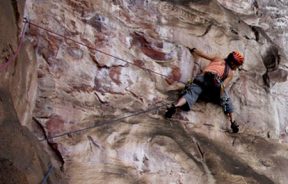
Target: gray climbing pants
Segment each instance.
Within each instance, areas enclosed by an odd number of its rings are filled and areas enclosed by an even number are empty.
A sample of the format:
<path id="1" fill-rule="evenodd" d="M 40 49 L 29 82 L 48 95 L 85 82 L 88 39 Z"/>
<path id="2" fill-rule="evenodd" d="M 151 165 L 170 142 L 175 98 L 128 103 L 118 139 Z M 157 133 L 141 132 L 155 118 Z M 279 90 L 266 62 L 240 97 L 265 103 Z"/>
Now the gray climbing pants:
<path id="1" fill-rule="evenodd" d="M 205 100 L 207 100 L 215 103 L 221 105 L 225 114 L 233 112 L 233 105 L 231 100 L 229 96 L 225 90 L 224 94 L 220 95 L 220 83 L 215 85 L 215 81 L 211 80 L 211 77 L 207 77 L 206 74 L 201 74 L 196 77 L 192 83 L 186 86 L 186 88 L 185 92 L 183 96 L 187 102 L 190 109 L 191 109 L 192 105 L 197 101 L 199 97 Z"/>

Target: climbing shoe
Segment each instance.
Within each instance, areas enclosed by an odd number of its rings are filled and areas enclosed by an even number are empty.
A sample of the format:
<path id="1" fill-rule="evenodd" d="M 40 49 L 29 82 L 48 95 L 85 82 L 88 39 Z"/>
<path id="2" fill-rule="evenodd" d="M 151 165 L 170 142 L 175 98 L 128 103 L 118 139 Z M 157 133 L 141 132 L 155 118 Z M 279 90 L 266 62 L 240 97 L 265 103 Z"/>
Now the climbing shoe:
<path id="1" fill-rule="evenodd" d="M 174 114 L 176 113 L 176 108 L 174 104 L 172 104 L 171 107 L 167 108 L 167 110 L 165 114 L 165 118 L 171 118 L 173 115 Z"/>
<path id="2" fill-rule="evenodd" d="M 239 131 L 239 125 L 234 121 L 232 122 L 231 123 L 231 128 L 233 132 L 234 133 L 238 133 Z"/>

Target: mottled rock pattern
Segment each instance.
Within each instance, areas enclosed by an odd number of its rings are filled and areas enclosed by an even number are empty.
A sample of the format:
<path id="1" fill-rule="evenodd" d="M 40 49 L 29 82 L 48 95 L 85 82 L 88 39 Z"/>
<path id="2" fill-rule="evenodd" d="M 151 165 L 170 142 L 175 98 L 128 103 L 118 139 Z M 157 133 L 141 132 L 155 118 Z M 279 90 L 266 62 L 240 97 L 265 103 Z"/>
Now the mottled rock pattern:
<path id="1" fill-rule="evenodd" d="M 49 155 L 44 149 L 47 145 L 40 142 L 29 130 L 38 130 L 37 132 L 43 135 L 43 131 L 39 127 L 32 119 L 32 113 L 35 103 L 34 99 L 37 91 L 36 64 L 34 49 L 26 38 L 24 41 L 22 47 L 16 60 L 8 59 L 17 53 L 17 48 L 20 43 L 19 38 L 23 24 L 22 25 L 23 12 L 25 1 L 16 1 L 2 0 L 0 3 L 0 23 L 1 27 L 0 32 L 0 117 L 0 184 L 25 184 L 40 183 L 48 170 L 49 164 L 53 162 L 53 169 L 48 178 L 47 183 L 66 183 L 62 179 L 58 164 L 54 157 L 53 154 Z M 27 127 L 20 126 L 25 124 Z M 10 64 L 6 62 L 11 61 Z"/>
<path id="2" fill-rule="evenodd" d="M 87 47 L 32 26 L 29 29 L 29 39 L 34 44 L 37 66 L 37 91 L 33 116 L 45 130 L 45 134 L 38 138 L 61 136 L 47 141 L 61 154 L 70 183 L 143 183 L 220 183 L 285 183 L 287 179 L 285 172 L 287 168 L 287 144 L 278 142 L 287 142 L 287 113 L 288 106 L 287 89 L 287 52 L 285 45 L 287 37 L 285 23 L 287 4 L 282 1 L 265 1 L 247 0 L 237 1 L 207 0 L 203 1 L 169 0 L 164 1 L 156 0 L 111 0 L 107 1 L 93 0 L 71 0 L 45 1 L 27 0 L 25 14 L 33 22 L 86 45 Z M 170 122 L 161 118 L 165 108 L 133 117 L 117 120 L 133 113 L 149 109 L 177 98 L 175 89 L 179 89 L 179 81 L 185 82 L 196 76 L 207 62 L 193 58 L 186 47 L 196 47 L 211 54 L 216 53 L 224 57 L 232 50 L 238 50 L 244 53 L 246 61 L 242 69 L 237 74 L 229 89 L 236 111 L 236 119 L 240 122 L 241 130 L 240 134 L 232 135 L 226 132 L 228 124 L 220 108 L 212 104 L 203 102 L 196 104 L 190 112 L 181 112 Z M 93 128 L 69 134 L 67 132 L 88 128 Z M 156 75 L 151 70 L 165 76 Z M 108 53 L 114 57 L 102 53 Z"/>

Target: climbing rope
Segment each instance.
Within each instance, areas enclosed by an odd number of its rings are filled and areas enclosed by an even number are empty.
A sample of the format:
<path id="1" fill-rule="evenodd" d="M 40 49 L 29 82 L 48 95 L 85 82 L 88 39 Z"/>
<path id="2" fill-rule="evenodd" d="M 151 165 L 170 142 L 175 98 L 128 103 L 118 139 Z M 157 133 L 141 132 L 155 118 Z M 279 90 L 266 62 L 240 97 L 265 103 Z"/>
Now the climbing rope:
<path id="1" fill-rule="evenodd" d="M 51 173 L 53 169 L 53 167 L 51 163 L 50 162 L 48 169 L 48 170 L 41 182 L 41 184 L 46 184 L 49 176 Z"/>
<path id="2" fill-rule="evenodd" d="M 73 42 L 79 45 L 84 46 L 87 48 L 103 54 L 116 59 L 135 66 L 141 69 L 155 74 L 167 79 L 170 79 L 171 77 L 152 70 L 147 68 L 128 61 L 119 57 L 115 56 L 91 46 L 83 43 L 51 30 L 34 23 L 25 18 L 24 21 L 25 25 L 28 24 L 29 26 L 33 26 L 37 28 L 45 31 L 55 35 L 57 36 Z M 94 125 L 84 128 L 76 130 L 63 133 L 58 135 L 52 136 L 48 136 L 41 140 L 39 141 L 42 141 L 57 138 L 64 136 L 73 134 L 88 130 L 105 124 L 112 123 L 116 121 L 120 121 L 124 119 L 142 114 L 159 109 L 159 108 L 169 105 L 167 104 L 155 107 L 145 110 L 133 113 L 129 115 L 122 117 L 110 120 L 106 120 L 94 123 Z M 174 81 L 185 84 L 185 82 L 178 80 L 174 80 Z"/>
<path id="3" fill-rule="evenodd" d="M 87 47 L 87 48 L 103 54 L 116 59 L 124 62 L 128 64 L 130 64 L 136 66 L 141 69 L 153 73 L 162 77 L 162 78 L 171 79 L 171 77 L 160 73 L 153 70 L 149 69 L 145 67 L 140 66 L 136 64 L 121 58 L 100 50 L 96 48 L 83 43 L 68 37 L 64 35 L 60 34 L 48 29 L 41 26 L 37 24 L 33 23 L 27 19 L 24 19 L 24 22 L 30 24 L 28 25 L 33 26 L 37 28 L 53 34 L 63 38 L 66 40 L 72 41 L 73 42 L 79 45 Z M 180 80 L 174 80 L 174 81 L 185 84 L 186 83 Z"/>
<path id="4" fill-rule="evenodd" d="M 21 48 L 22 48 L 24 39 L 27 26 L 27 22 L 24 22 L 23 28 L 21 34 L 20 33 L 19 43 L 17 47 L 16 52 L 12 55 L 10 56 L 8 60 L 0 65 L 0 71 L 5 70 L 3 69 L 7 68 L 7 66 L 15 61 L 20 52 Z"/>
<path id="5" fill-rule="evenodd" d="M 118 118 L 113 119 L 109 120 L 103 120 L 99 122 L 96 122 L 91 126 L 80 129 L 67 132 L 53 136 L 47 136 L 46 138 L 39 140 L 41 141 L 48 140 L 61 137 L 68 135 L 70 135 L 85 131 L 104 125 L 110 124 L 111 123 L 120 121 L 126 119 L 130 117 L 134 117 L 143 114 L 160 109 L 161 108 L 168 105 L 168 103 L 166 103 L 159 106 L 153 107 L 146 110 L 144 110 L 132 113 L 132 114 Z"/>

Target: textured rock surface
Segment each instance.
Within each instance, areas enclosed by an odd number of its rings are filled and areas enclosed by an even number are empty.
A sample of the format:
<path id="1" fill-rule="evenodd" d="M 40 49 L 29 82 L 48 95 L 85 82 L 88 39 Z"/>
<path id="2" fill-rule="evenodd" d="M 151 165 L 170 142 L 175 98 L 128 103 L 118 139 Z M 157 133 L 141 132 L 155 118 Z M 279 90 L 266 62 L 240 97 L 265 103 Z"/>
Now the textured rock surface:
<path id="1" fill-rule="evenodd" d="M 193 1 L 111 0 L 107 1 L 93 0 L 64 0 L 46 1 L 28 0 L 26 4 L 26 15 L 32 22 L 89 46 L 80 45 L 71 40 L 65 39 L 31 25 L 29 29 L 29 39 L 35 49 L 37 68 L 37 90 L 33 118 L 45 129 L 45 136 L 51 137 L 64 135 L 47 141 L 61 154 L 70 183 L 143 183 L 210 183 L 285 183 L 287 179 L 285 172 L 287 168 L 287 144 L 278 142 L 287 142 L 287 111 L 288 107 L 287 88 L 286 29 L 287 4 L 283 1 L 227 1 L 217 0 Z M 134 113 L 152 108 L 177 98 L 176 93 L 172 90 L 179 89 L 179 81 L 185 82 L 194 77 L 200 72 L 200 68 L 207 64 L 204 60 L 195 60 L 186 47 L 196 47 L 209 53 L 215 53 L 224 57 L 232 50 L 239 50 L 245 54 L 246 62 L 229 88 L 236 110 L 236 118 L 241 124 L 241 134 L 232 135 L 224 131 L 228 124 L 220 108 L 212 104 L 203 102 L 196 104 L 190 112 L 179 112 L 172 123 L 162 119 L 164 108 L 152 112 L 123 119 L 117 119 Z M 40 138 L 44 137 L 27 122 L 23 121 Z M 95 127 L 77 133 L 65 134 L 67 132 L 86 128 Z M 117 57 L 113 57 L 100 53 L 97 49 Z M 148 70 L 152 70 L 168 77 L 160 76 Z M 31 48 L 31 56 L 35 52 Z"/>
<path id="2" fill-rule="evenodd" d="M 24 183 L 22 184 L 40 183 L 48 172 L 48 168 L 50 167 L 52 163 L 50 160 L 49 155 L 44 151 L 44 147 L 36 138 L 26 127 L 22 127 L 19 121 L 15 110 L 13 106 L 11 97 L 8 92 L 0 88 L 0 97 L 1 101 L 0 106 L 1 119 L 0 124 L 0 181 L 1 184 L 13 184 Z M 47 179 L 48 183 L 66 183 L 61 176 L 60 171 L 57 167 L 57 165 L 53 164 L 51 172 L 47 175 Z"/>
<path id="3" fill-rule="evenodd" d="M 42 145 L 32 133 L 25 127 L 21 126 L 20 122 L 28 126 L 38 127 L 31 123 L 32 113 L 33 107 L 35 103 L 32 99 L 35 97 L 37 87 L 35 59 L 28 55 L 27 51 L 33 49 L 29 43 L 25 41 L 17 59 L 13 62 L 7 63 L 12 56 L 16 53 L 19 42 L 17 39 L 21 29 L 17 27 L 22 25 L 21 19 L 23 16 L 23 12 L 25 1 L 16 1 L 2 0 L 0 3 L 0 23 L 1 27 L 0 34 L 0 94 L 0 184 L 25 184 L 40 183 L 47 171 L 50 161 L 50 156 L 43 150 L 46 144 Z M 60 172 L 56 165 L 53 169 L 48 179 L 49 183 L 65 183 L 61 178 Z"/>

